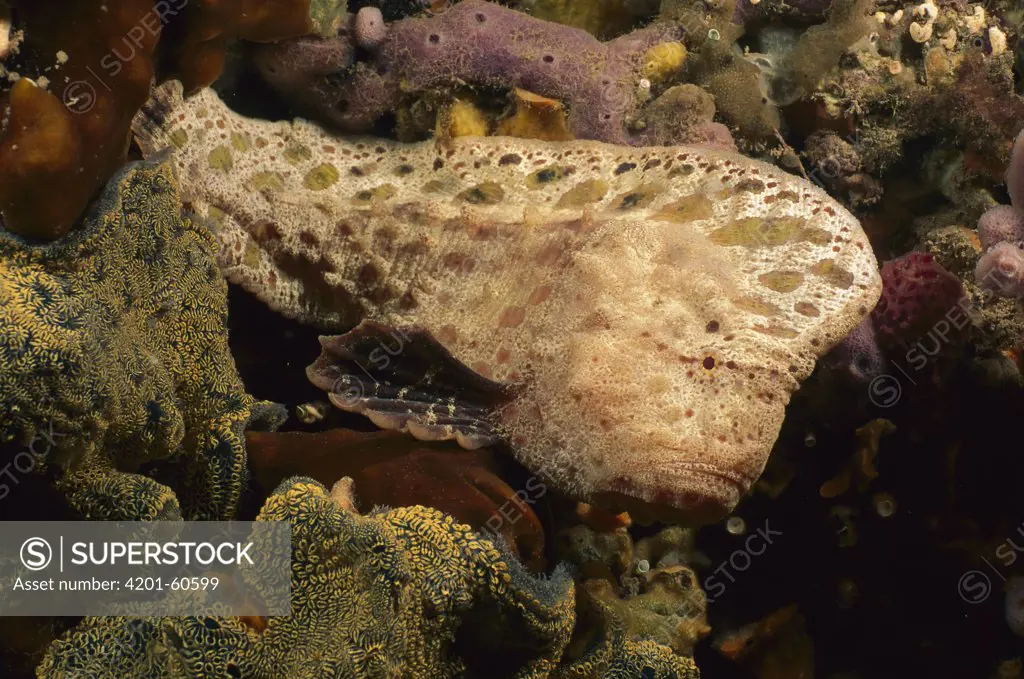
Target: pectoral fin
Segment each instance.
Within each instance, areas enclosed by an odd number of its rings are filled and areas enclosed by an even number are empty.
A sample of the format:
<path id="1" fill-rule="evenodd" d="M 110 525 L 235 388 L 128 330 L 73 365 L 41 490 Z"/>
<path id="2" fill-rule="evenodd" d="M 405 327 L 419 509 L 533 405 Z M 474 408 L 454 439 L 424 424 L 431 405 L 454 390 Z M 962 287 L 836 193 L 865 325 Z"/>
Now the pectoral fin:
<path id="1" fill-rule="evenodd" d="M 514 397 L 510 388 L 485 378 L 459 361 L 428 331 L 417 327 L 397 328 L 370 321 L 365 321 L 344 335 L 320 337 L 323 353 L 306 371 L 312 383 L 328 392 L 331 402 L 341 410 L 363 414 L 381 428 L 406 431 L 419 440 L 456 440 L 463 448 L 474 449 L 499 442 L 490 419 L 496 408 L 510 401 Z"/>

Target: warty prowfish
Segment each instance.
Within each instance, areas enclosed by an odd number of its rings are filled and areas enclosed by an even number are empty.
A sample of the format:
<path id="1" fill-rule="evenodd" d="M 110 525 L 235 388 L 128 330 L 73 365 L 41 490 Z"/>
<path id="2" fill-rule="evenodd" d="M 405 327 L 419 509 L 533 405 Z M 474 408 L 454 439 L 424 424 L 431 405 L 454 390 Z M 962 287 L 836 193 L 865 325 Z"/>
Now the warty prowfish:
<path id="1" fill-rule="evenodd" d="M 823 191 L 768 164 L 725 152 L 696 147 L 628 148 L 589 141 L 545 142 L 499 137 L 454 139 L 449 145 L 338 137 L 312 123 L 250 120 L 229 110 L 209 88 L 183 101 L 177 82 L 160 87 L 134 123 L 138 141 L 146 156 L 171 145 L 183 195 L 221 241 L 220 264 L 226 276 L 287 316 L 349 333 L 322 338 L 323 354 L 307 373 L 344 410 L 363 413 L 380 427 L 403 429 L 422 439 L 455 439 L 466 448 L 503 442 L 525 466 L 577 497 L 646 518 L 669 518 L 696 523 L 718 518 L 731 509 L 760 474 L 780 428 L 788 398 L 824 353 L 857 325 L 880 297 L 880 278 L 873 252 L 857 220 Z"/>

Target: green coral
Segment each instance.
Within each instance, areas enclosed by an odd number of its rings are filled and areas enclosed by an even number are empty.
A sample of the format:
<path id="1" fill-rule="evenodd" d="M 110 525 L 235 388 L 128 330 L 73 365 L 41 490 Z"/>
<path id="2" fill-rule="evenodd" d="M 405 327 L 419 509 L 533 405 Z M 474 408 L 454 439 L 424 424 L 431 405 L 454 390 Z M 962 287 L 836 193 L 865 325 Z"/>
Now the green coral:
<path id="1" fill-rule="evenodd" d="M 433 509 L 417 507 L 378 511 L 365 516 L 356 513 L 341 481 L 331 493 L 310 478 L 295 478 L 284 483 L 266 502 L 257 520 L 292 522 L 292 615 L 266 619 L 265 626 L 240 618 L 88 618 L 50 646 L 36 674 L 43 679 L 87 674 L 98 679 L 129 679 L 241 677 L 248 679 L 342 677 L 362 678 L 391 677 L 438 679 L 449 677 L 509 677 L 543 679 L 645 677 L 687 679 L 697 676 L 692 660 L 675 656 L 663 645 L 628 640 L 612 629 L 604 630 L 576 661 L 566 663 L 562 658 L 575 623 L 575 588 L 563 569 L 546 578 L 535 578 L 470 528 Z"/>
<path id="2" fill-rule="evenodd" d="M 32 467 L 56 471 L 57 486 L 74 510 L 87 519 L 228 518 L 233 512 L 246 477 L 243 430 L 255 417 L 270 422 L 277 416 L 271 407 L 246 394 L 228 349 L 226 287 L 215 260 L 216 242 L 205 228 L 181 217 L 181 205 L 170 162 L 130 164 L 114 177 L 80 228 L 54 243 L 34 245 L 9 232 L 0 233 L 0 442 L 0 461 L 44 431 L 58 432 L 53 449 L 45 451 Z M 142 464 L 163 461 L 157 480 L 135 473 Z"/>
<path id="3" fill-rule="evenodd" d="M 699 679 L 699 671 L 691 658 L 675 654 L 669 647 L 650 638 L 641 639 L 637 637 L 637 616 L 631 604 L 619 600 L 604 580 L 591 580 L 577 589 L 577 607 L 580 617 L 577 634 L 566 655 L 569 660 L 553 675 L 554 679 Z M 667 630 L 658 629 L 659 635 L 664 637 Z M 663 628 L 664 624 L 656 623 L 652 628 Z"/>
<path id="4" fill-rule="evenodd" d="M 315 30 L 320 35 L 326 37 L 332 37 L 336 36 L 347 20 L 347 0 L 311 0 L 309 14 Z"/>

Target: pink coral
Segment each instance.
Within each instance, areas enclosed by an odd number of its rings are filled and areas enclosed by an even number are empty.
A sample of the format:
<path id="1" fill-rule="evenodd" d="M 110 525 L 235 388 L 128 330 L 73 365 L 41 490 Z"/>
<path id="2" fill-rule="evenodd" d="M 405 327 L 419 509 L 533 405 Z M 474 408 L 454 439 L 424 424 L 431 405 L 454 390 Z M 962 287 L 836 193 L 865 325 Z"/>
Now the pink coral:
<path id="1" fill-rule="evenodd" d="M 978 221 L 978 233 L 982 248 L 986 250 L 1001 242 L 1008 241 L 1014 242 L 1024 240 L 1024 213 L 1011 206 L 1005 205 L 1000 205 L 986 211 Z"/>
<path id="2" fill-rule="evenodd" d="M 1024 297 L 1024 251 L 1020 250 L 1024 242 L 1024 131 L 1016 137 L 1005 179 L 1012 205 L 999 205 L 990 209 L 978 221 L 978 235 L 984 252 L 975 269 L 975 278 L 978 284 L 1000 296 L 1015 297 Z"/>
<path id="3" fill-rule="evenodd" d="M 1012 297 L 1024 297 L 1024 252 L 1011 242 L 1000 242 L 993 246 L 980 258 L 975 271 L 975 277 L 979 284 L 999 296 Z"/>
<path id="4" fill-rule="evenodd" d="M 919 252 L 910 252 L 896 259 L 886 262 L 882 269 L 883 293 L 871 316 L 881 341 L 885 343 L 916 340 L 954 308 L 964 295 L 962 284 L 958 278 L 944 269 L 930 254 Z"/>

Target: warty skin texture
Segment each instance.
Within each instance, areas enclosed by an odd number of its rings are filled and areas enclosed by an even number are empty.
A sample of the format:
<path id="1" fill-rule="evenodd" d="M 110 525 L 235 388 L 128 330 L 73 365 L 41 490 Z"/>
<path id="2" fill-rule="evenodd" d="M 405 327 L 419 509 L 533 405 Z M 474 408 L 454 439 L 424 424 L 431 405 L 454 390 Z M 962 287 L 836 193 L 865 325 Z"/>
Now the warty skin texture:
<path id="1" fill-rule="evenodd" d="M 410 329 L 423 328 L 459 362 L 507 391 L 507 401 L 490 409 L 485 426 L 466 437 L 458 424 L 447 427 L 441 410 L 416 417 L 373 398 L 335 398 L 336 405 L 365 413 L 381 426 L 406 429 L 425 438 L 455 438 L 467 446 L 502 439 L 524 465 L 573 495 L 644 515 L 698 522 L 715 519 L 732 508 L 761 472 L 781 424 L 789 397 L 823 354 L 858 324 L 880 295 L 877 263 L 856 219 L 816 187 L 766 164 L 721 151 L 695 147 L 628 148 L 587 141 L 558 143 L 498 138 L 466 138 L 445 146 L 335 137 L 309 122 L 273 123 L 245 119 L 227 110 L 210 90 L 182 103 L 179 92 L 164 87 L 135 123 L 140 144 L 147 154 L 172 144 L 190 205 L 219 236 L 223 273 L 287 316 L 341 330 L 366 320 L 402 330 L 382 348 L 399 363 Z M 387 371 L 367 352 L 357 367 Z"/>

